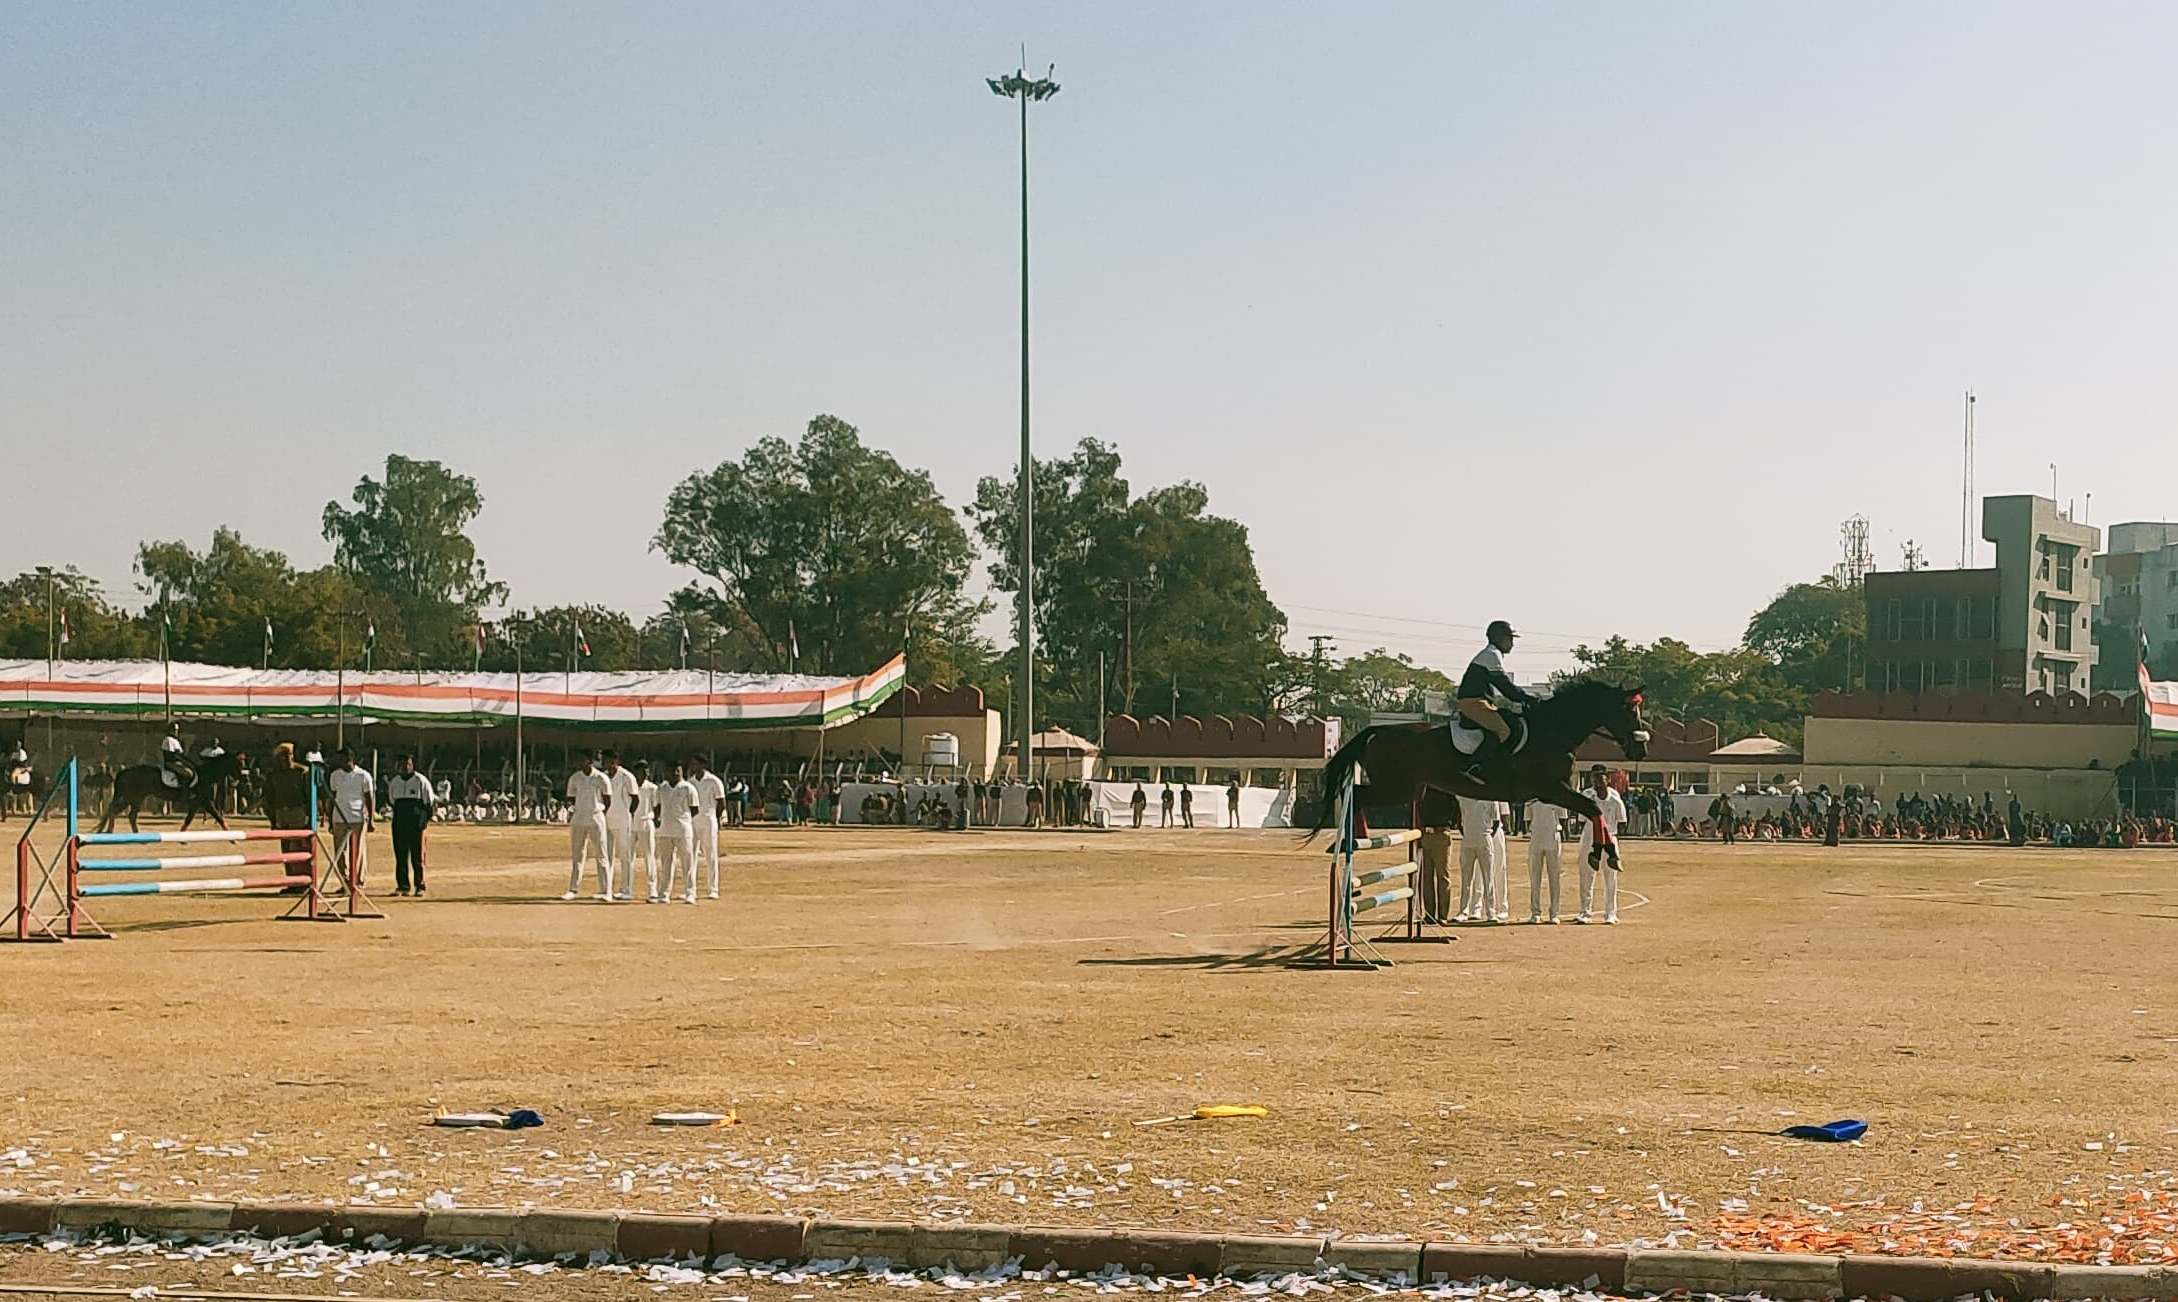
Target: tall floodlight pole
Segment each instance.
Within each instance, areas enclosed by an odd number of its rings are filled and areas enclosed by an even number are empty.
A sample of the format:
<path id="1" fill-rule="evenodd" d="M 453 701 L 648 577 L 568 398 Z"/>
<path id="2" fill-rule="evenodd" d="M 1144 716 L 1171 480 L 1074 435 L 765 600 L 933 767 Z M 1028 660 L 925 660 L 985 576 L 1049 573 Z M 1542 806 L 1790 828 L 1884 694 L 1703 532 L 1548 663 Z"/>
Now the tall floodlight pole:
<path id="1" fill-rule="evenodd" d="M 1051 78 L 1052 64 L 1044 78 L 1031 80 L 1025 76 L 1025 60 L 1013 75 L 986 80 L 993 94 L 1019 101 L 1020 124 L 1021 348 L 1021 431 L 1019 499 L 1021 533 L 1018 624 L 1021 664 L 1017 722 L 1018 754 L 1017 777 L 1026 782 L 1033 752 L 1034 570 L 1033 543 L 1033 468 L 1030 429 L 1029 206 L 1028 175 L 1028 105 L 1054 96 L 1061 87 Z"/>

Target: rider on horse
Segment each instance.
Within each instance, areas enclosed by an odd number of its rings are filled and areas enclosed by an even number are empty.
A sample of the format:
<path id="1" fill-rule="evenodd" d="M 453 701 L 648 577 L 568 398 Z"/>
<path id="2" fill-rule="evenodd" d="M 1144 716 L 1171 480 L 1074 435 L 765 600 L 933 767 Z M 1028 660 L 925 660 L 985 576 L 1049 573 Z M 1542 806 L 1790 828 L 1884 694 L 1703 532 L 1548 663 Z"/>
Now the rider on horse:
<path id="1" fill-rule="evenodd" d="M 195 779 L 195 769 L 186 756 L 185 748 L 180 736 L 178 725 L 170 725 L 167 733 L 161 738 L 159 760 L 162 780 L 167 786 L 178 789 L 193 786 Z"/>
<path id="2" fill-rule="evenodd" d="M 1457 688 L 1457 704 L 1459 715 L 1475 726 L 1484 730 L 1501 745 L 1511 740 L 1511 729 L 1496 703 L 1500 700 L 1528 706 L 1540 699 L 1514 683 L 1505 668 L 1504 655 L 1512 650 L 1517 634 L 1505 620 L 1494 620 L 1487 626 L 1487 645 L 1471 660 Z M 1475 753 L 1477 764 L 1490 751 L 1486 741 Z"/>

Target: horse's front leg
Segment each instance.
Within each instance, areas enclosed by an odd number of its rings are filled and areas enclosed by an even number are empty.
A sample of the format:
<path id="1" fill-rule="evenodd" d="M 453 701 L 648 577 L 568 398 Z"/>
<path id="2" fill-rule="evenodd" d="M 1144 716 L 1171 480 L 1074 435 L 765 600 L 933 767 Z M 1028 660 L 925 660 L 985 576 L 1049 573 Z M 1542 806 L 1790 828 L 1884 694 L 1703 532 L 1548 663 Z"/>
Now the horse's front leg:
<path id="1" fill-rule="evenodd" d="M 1556 804 L 1584 818 L 1594 818 L 1600 816 L 1602 808 L 1592 797 L 1568 784 L 1559 784 L 1550 799 L 1550 803 Z"/>

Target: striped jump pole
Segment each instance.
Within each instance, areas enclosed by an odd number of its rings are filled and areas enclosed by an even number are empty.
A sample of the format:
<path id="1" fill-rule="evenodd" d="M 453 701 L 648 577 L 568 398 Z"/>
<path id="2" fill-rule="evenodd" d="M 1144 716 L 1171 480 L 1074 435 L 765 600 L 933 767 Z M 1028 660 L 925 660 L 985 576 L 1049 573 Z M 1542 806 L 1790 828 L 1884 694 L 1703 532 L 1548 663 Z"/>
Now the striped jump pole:
<path id="1" fill-rule="evenodd" d="M 1357 923 L 1363 915 L 1405 904 L 1405 916 L 1375 940 L 1448 941 L 1451 937 L 1427 934 L 1419 894 L 1413 879 L 1423 866 L 1417 854 L 1422 833 L 1419 827 L 1364 835 L 1357 786 L 1350 777 L 1337 794 L 1338 809 L 1334 818 L 1335 840 L 1328 848 L 1327 922 L 1323 940 L 1294 962 L 1293 966 L 1347 970 L 1372 970 L 1393 965 L 1390 959 L 1375 949 L 1372 941 L 1356 934 Z M 1408 846 L 1408 859 L 1390 864 L 1356 865 L 1356 853 Z"/>
<path id="2" fill-rule="evenodd" d="M 352 917 L 379 917 L 362 897 L 360 865 L 327 862 L 321 877 L 315 782 L 310 785 L 308 827 L 170 831 L 82 832 L 78 775 L 72 759 L 55 791 L 65 788 L 65 834 L 57 853 L 41 857 L 27 832 L 17 848 L 17 902 L 8 939 L 106 939 L 112 936 L 84 907 L 84 901 L 128 896 L 294 890 L 299 896 L 281 920 L 343 922 Z M 124 847 L 139 848 L 135 853 L 95 856 L 85 852 Z M 205 870 L 254 868 L 262 871 L 203 876 Z M 338 896 L 346 908 L 329 906 L 328 896 Z M 162 853 L 150 847 L 183 849 L 184 853 Z"/>

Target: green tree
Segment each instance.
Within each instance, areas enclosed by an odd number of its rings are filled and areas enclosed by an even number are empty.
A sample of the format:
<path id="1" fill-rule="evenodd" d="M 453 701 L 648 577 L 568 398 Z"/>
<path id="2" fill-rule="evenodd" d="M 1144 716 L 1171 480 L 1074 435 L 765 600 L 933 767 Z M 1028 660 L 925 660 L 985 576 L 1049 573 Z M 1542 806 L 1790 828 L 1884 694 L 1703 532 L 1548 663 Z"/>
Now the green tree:
<path id="1" fill-rule="evenodd" d="M 1816 582 L 1790 585 L 1750 619 L 1743 637 L 1745 646 L 1768 660 L 1777 670 L 1782 680 L 1806 695 L 1828 690 L 1850 690 L 1855 650 L 1865 639 L 1865 607 L 1861 590 L 1827 575 Z"/>
<path id="2" fill-rule="evenodd" d="M 1133 497 L 1114 447 L 1087 438 L 1065 459 L 1034 463 L 1036 532 L 1039 724 L 1051 719 L 1081 731 L 1096 726 L 1097 654 L 1105 655 L 1114 707 L 1131 712 L 1169 713 L 1175 688 L 1183 712 L 1195 715 L 1260 713 L 1270 707 L 1293 678 L 1291 660 L 1281 645 L 1287 621 L 1262 588 L 1245 526 L 1208 513 L 1208 492 L 1199 484 L 1181 483 Z M 968 513 L 992 558 L 991 582 L 1002 591 L 1019 591 L 1018 479 L 983 478 Z"/>
<path id="3" fill-rule="evenodd" d="M 518 642 L 522 669 L 529 674 L 548 674 L 568 671 L 616 671 L 665 667 L 667 647 L 640 648 L 644 654 L 639 662 L 639 630 L 628 615 L 601 605 L 559 605 L 514 613 L 496 625 L 496 636 L 488 638 L 481 664 L 486 671 L 512 672 L 516 667 Z M 587 655 L 579 654 L 577 632 L 590 649 Z"/>
<path id="4" fill-rule="evenodd" d="M 1327 675 L 1326 694 L 1337 710 L 1363 715 L 1377 712 L 1422 713 L 1426 694 L 1434 691 L 1450 696 L 1457 683 L 1442 671 L 1415 664 L 1410 657 L 1378 648 L 1364 655 L 1351 657 L 1333 667 Z"/>
<path id="5" fill-rule="evenodd" d="M 388 454 L 382 481 L 363 476 L 352 492 L 353 509 L 329 501 L 323 513 L 323 536 L 335 544 L 335 563 L 360 586 L 388 598 L 407 642 L 427 652 L 447 657 L 465 644 L 481 608 L 505 599 L 506 585 L 492 581 L 465 531 L 484 505 L 475 480 L 438 462 Z"/>
<path id="6" fill-rule="evenodd" d="M 688 477 L 671 492 L 654 546 L 671 560 L 705 576 L 675 597 L 684 608 L 700 604 L 721 629 L 747 631 L 757 663 L 778 671 L 797 663 L 804 673 L 862 673 L 886 662 L 914 637 L 925 649 L 915 660 L 973 659 L 980 642 L 972 628 L 988 607 L 964 595 L 974 555 L 967 534 L 924 470 L 904 468 L 891 454 L 864 445 L 854 425 L 822 414 L 810 422 L 798 445 L 776 437 L 761 439 L 740 459 Z"/>
<path id="7" fill-rule="evenodd" d="M 52 571 L 50 608 L 47 574 L 28 570 L 0 585 L 0 658 L 43 659 L 49 650 L 49 636 L 57 638 L 59 614 L 66 613 L 71 641 L 57 650 L 60 657 L 78 659 L 137 658 L 155 654 L 156 646 L 147 644 L 138 622 L 107 599 L 100 584 L 71 565 Z"/>
<path id="8" fill-rule="evenodd" d="M 1600 647 L 1576 646 L 1571 653 L 1580 666 L 1579 676 L 1598 676 L 1625 686 L 1643 686 L 1647 709 L 1650 715 L 1715 722 L 1726 742 L 1759 732 L 1797 745 L 1802 734 L 1805 693 L 1783 680 L 1774 664 L 1761 654 L 1745 647 L 1705 654 L 1674 638 L 1641 645 L 1615 635 Z"/>
<path id="9" fill-rule="evenodd" d="M 149 603 L 140 620 L 145 641 L 156 655 L 162 615 L 169 621 L 168 648 L 173 659 L 252 667 L 263 662 L 267 621 L 273 628 L 271 666 L 335 668 L 345 650 L 347 666 L 361 666 L 368 630 L 376 629 L 371 662 L 378 668 L 410 664 L 412 650 L 393 604 L 381 593 L 366 591 L 330 567 L 299 573 L 282 552 L 248 544 L 237 531 L 222 526 L 202 553 L 181 541 L 143 542 L 134 565 Z"/>

